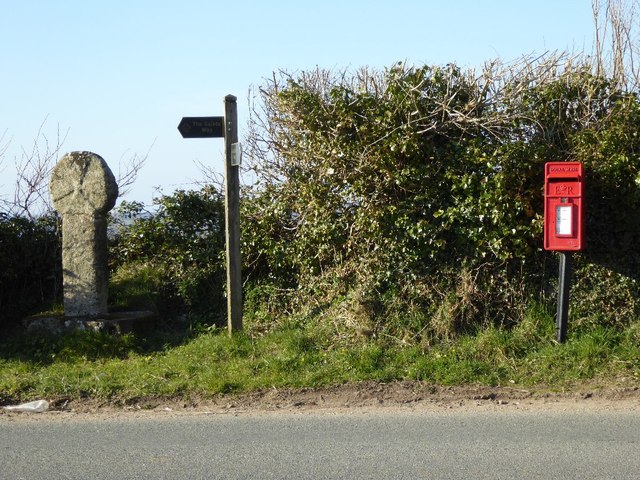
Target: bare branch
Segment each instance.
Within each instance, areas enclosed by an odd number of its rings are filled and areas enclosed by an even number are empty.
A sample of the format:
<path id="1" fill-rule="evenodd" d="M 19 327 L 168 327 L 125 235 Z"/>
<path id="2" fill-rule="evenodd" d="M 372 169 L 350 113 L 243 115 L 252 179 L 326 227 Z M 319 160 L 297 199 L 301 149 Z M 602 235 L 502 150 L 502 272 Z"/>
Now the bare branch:
<path id="1" fill-rule="evenodd" d="M 6 167 L 3 165 L 4 161 L 4 157 L 10 145 L 10 140 L 5 140 L 8 130 L 5 130 L 0 137 L 0 175 Z M 6 205 L 7 201 L 0 197 L 0 205 Z M 4 185 L 0 184 L 0 188 Z"/>
<path id="2" fill-rule="evenodd" d="M 8 130 L 5 130 L 0 137 L 0 165 L 3 157 L 9 147 L 10 144 L 10 140 L 4 140 L 7 135 Z M 7 143 L 2 143 L 5 142 Z"/>
<path id="3" fill-rule="evenodd" d="M 125 159 L 126 152 L 122 155 L 119 161 L 118 168 L 117 182 L 119 191 L 119 197 L 123 197 L 130 191 L 130 187 L 134 184 L 140 171 L 146 162 L 156 140 L 154 140 L 147 151 L 143 156 L 136 153 Z"/>
<path id="4" fill-rule="evenodd" d="M 224 179 L 223 175 L 215 171 L 211 165 L 206 165 L 200 161 L 196 161 L 195 163 L 201 173 L 203 178 L 194 182 L 196 186 L 203 187 L 209 185 L 214 185 L 218 191 L 223 191 L 224 187 Z"/>
<path id="5" fill-rule="evenodd" d="M 10 140 L 4 140 L 7 135 L 8 130 L 5 130 L 0 137 L 0 174 L 3 170 L 3 166 L 4 158 L 3 158 L 10 145 Z"/>
<path id="6" fill-rule="evenodd" d="M 640 4 L 639 0 L 592 0 L 592 11 L 594 26 L 594 57 L 592 61 L 594 73 L 600 77 L 607 77 L 614 81 L 617 87 L 632 91 L 636 90 L 640 84 L 640 73 L 636 59 L 639 47 L 638 42 L 639 36 L 638 32 L 637 13 Z"/>
<path id="7" fill-rule="evenodd" d="M 24 215 L 31 218 L 50 212 L 52 208 L 48 192 L 48 182 L 53 167 L 68 133 L 61 134 L 58 125 L 55 142 L 51 143 L 43 131 L 47 118 L 41 124 L 29 151 L 23 147 L 20 158 L 16 160 L 15 165 L 17 175 L 13 201 L 7 205 L 9 212 L 15 215 Z"/>

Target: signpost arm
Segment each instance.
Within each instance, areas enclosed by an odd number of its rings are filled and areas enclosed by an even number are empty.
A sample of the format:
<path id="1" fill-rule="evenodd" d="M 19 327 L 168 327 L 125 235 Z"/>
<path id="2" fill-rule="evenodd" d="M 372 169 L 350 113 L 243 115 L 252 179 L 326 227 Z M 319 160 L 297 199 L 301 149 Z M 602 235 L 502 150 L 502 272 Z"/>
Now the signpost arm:
<path id="1" fill-rule="evenodd" d="M 557 341 L 561 343 L 565 342 L 567 333 L 569 302 L 570 279 L 572 268 L 572 254 L 569 252 L 560 252 L 559 277 L 559 288 L 556 319 L 556 327 Z"/>
<path id="2" fill-rule="evenodd" d="M 232 145 L 238 142 L 237 99 L 234 95 L 227 95 L 224 100 L 224 114 L 225 164 L 225 222 L 227 274 L 228 329 L 230 335 L 235 331 L 242 330 L 242 289 L 240 243 L 239 176 L 239 165 L 232 165 Z"/>

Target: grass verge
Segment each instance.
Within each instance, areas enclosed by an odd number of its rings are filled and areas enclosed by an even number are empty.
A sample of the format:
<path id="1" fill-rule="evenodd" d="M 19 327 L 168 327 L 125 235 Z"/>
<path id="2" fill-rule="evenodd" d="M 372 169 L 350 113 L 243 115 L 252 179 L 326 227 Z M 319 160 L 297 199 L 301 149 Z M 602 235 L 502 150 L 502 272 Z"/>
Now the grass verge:
<path id="1" fill-rule="evenodd" d="M 224 331 L 212 331 L 168 342 L 166 338 L 147 339 L 82 332 L 58 338 L 16 336 L 0 341 L 0 404 L 42 398 L 76 398 L 89 397 L 109 401 L 126 402 L 146 397 L 205 397 L 223 393 L 243 392 L 272 387 L 320 387 L 348 382 L 408 380 L 423 381 L 441 385 L 476 384 L 480 385 L 529 387 L 542 385 L 551 390 L 570 388 L 575 382 L 597 381 L 605 385 L 614 380 L 629 386 L 640 386 L 640 321 L 623 331 L 602 327 L 572 333 L 567 343 L 559 345 L 554 342 L 553 321 L 547 316 L 529 315 L 526 320 L 513 329 L 488 327 L 471 335 L 431 345 L 408 345 L 396 340 L 376 338 L 335 344 L 309 327 L 290 325 L 263 335 L 239 334 L 230 339 Z"/>

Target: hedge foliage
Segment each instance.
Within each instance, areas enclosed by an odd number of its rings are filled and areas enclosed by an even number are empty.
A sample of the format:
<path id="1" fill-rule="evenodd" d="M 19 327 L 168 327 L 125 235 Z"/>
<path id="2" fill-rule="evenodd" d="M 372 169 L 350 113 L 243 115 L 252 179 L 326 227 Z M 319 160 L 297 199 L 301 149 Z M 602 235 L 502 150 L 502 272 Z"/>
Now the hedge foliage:
<path id="1" fill-rule="evenodd" d="M 261 88 L 250 140 L 256 183 L 245 198 L 244 235 L 248 274 L 269 284 L 284 308 L 296 312 L 315 304 L 320 309 L 343 297 L 341 308 L 325 310 L 337 326 L 402 336 L 409 317 L 416 319 L 410 329 L 445 336 L 485 322 L 516 323 L 532 303 L 554 304 L 557 269 L 556 255 L 542 251 L 543 166 L 546 161 L 583 161 L 587 172 L 587 214 L 588 250 L 576 257 L 577 268 L 572 299 L 572 318 L 578 323 L 627 323 L 638 317 L 638 264 L 640 135 L 638 95 L 617 90 L 609 80 L 593 76 L 589 65 L 564 63 L 555 57 L 508 67 L 491 63 L 479 75 L 452 65 L 412 67 L 398 64 L 384 71 L 280 73 Z"/>
<path id="2" fill-rule="evenodd" d="M 0 213 L 0 329 L 15 325 L 22 317 L 35 312 L 44 306 L 49 306 L 60 300 L 62 283 L 61 257 L 59 219 L 52 214 L 35 220 Z"/>

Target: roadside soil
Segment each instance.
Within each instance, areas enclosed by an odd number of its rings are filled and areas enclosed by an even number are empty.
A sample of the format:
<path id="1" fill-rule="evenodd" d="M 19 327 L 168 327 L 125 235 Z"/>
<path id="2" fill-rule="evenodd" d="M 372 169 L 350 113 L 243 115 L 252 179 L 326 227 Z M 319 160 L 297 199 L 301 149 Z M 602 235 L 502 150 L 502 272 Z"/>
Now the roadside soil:
<path id="1" fill-rule="evenodd" d="M 0 410 L 0 419 L 34 418 L 43 416 L 104 417 L 137 417 L 141 415 L 226 414 L 234 415 L 350 412 L 357 413 L 405 411 L 422 412 L 449 410 L 453 411 L 490 410 L 498 409 L 528 411 L 550 410 L 563 411 L 598 411 L 617 410 L 640 411 L 640 388 L 636 386 L 604 386 L 597 384 L 581 384 L 564 391 L 552 391 L 543 387 L 528 389 L 512 387 L 458 386 L 449 387 L 417 382 L 398 382 L 386 383 L 365 382 L 317 389 L 269 389 L 248 393 L 219 395 L 211 397 L 165 398 L 145 398 L 122 400 L 114 399 L 107 401 L 88 398 L 84 399 L 49 399 L 51 409 L 43 414 L 23 414 Z"/>

